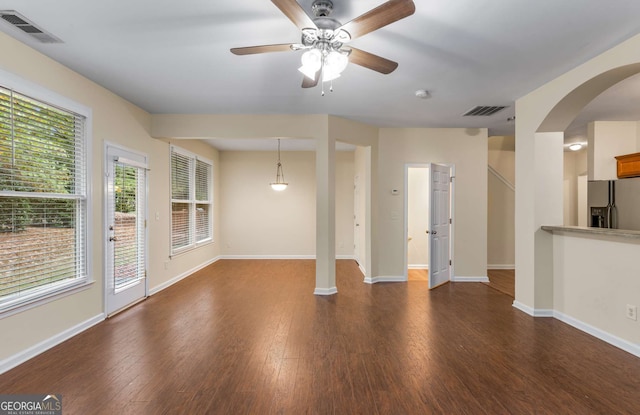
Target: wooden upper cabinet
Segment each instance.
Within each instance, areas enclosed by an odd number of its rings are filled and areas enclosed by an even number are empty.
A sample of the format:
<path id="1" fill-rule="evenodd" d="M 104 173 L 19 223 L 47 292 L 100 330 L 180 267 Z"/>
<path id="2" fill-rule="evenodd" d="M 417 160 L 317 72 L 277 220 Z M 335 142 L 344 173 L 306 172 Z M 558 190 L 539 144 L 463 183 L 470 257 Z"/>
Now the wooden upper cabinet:
<path id="1" fill-rule="evenodd" d="M 614 157 L 617 161 L 617 178 L 625 178 L 636 177 L 640 176 L 640 153 L 635 153 Z"/>

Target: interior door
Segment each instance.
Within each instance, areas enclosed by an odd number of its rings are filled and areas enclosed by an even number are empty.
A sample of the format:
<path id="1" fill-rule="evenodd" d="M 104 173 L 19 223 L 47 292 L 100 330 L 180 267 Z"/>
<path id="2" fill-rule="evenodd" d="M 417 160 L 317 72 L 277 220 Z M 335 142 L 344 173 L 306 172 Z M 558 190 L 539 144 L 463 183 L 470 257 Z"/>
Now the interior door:
<path id="1" fill-rule="evenodd" d="M 147 202 L 146 169 L 146 157 L 116 147 L 108 146 L 106 152 L 106 234 L 106 263 L 105 270 L 106 312 L 109 316 L 147 297 L 146 268 L 146 209 Z"/>
<path id="2" fill-rule="evenodd" d="M 450 193 L 451 174 L 449 166 L 434 164 L 430 164 L 430 202 L 429 228 L 427 231 L 429 234 L 429 288 L 434 288 L 449 281 L 450 277 Z"/>

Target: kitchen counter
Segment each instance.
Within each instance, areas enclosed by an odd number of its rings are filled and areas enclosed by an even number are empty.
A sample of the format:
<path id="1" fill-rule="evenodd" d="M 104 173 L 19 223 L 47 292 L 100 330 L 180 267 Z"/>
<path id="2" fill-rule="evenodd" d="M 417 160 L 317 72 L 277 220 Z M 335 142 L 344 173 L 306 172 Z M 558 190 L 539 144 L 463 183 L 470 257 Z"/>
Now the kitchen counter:
<path id="1" fill-rule="evenodd" d="M 616 229 L 572 226 L 542 226 L 540 229 L 551 232 L 563 232 L 599 236 L 611 236 L 634 239 L 640 239 L 640 231 L 632 230 Z"/>

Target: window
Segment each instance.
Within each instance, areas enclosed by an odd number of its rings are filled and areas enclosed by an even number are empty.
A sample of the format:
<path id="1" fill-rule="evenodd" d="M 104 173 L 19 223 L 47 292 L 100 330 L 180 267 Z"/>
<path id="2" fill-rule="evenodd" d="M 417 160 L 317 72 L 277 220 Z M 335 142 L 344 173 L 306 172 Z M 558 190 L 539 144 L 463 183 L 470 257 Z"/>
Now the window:
<path id="1" fill-rule="evenodd" d="M 8 310 L 79 286 L 87 282 L 87 186 L 85 116 L 37 100 L 0 86 L 0 311 Z"/>
<path id="2" fill-rule="evenodd" d="M 171 193 L 172 213 L 171 240 L 172 254 L 194 247 L 201 243 L 212 241 L 212 163 L 193 154 L 172 146 L 171 151 Z"/>

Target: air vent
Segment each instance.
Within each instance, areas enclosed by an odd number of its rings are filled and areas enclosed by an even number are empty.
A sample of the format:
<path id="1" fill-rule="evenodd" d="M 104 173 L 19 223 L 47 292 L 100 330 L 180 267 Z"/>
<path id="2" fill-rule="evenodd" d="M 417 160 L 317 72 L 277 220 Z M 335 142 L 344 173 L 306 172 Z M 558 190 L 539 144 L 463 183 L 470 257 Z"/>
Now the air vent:
<path id="1" fill-rule="evenodd" d="M 465 116 L 490 116 L 506 108 L 506 106 L 476 106 L 462 115 Z"/>
<path id="2" fill-rule="evenodd" d="M 14 10 L 2 10 L 0 13 L 0 18 L 6 22 L 28 34 L 30 36 L 42 43 L 62 43 L 62 40 L 48 33 Z"/>

